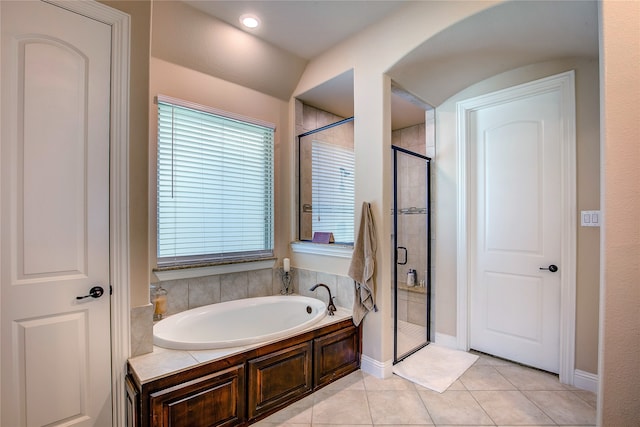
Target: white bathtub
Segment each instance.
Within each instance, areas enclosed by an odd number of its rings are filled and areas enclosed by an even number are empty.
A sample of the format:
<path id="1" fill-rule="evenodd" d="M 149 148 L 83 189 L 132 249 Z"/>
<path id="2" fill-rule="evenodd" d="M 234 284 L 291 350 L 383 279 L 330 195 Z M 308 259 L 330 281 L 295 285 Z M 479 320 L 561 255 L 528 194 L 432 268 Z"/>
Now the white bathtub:
<path id="1" fill-rule="evenodd" d="M 291 295 L 250 298 L 209 305 L 185 311 L 171 316 L 156 323 L 153 328 L 153 341 L 155 345 L 165 348 L 183 350 L 197 350 L 236 347 L 267 341 L 288 336 L 307 328 L 320 321 L 326 315 L 326 304 L 322 301 L 308 297 Z"/>

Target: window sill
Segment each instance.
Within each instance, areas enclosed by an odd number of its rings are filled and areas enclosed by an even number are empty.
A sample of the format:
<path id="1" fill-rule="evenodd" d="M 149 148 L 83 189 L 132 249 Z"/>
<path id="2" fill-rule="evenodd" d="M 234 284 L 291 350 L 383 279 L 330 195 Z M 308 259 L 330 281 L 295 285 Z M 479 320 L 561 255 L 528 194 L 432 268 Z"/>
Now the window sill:
<path id="1" fill-rule="evenodd" d="M 227 263 L 188 267 L 178 267 L 154 269 L 153 272 L 157 278 L 161 281 L 175 280 L 223 274 L 259 270 L 273 268 L 276 259 L 274 258 L 247 261 L 233 262 Z"/>
<path id="2" fill-rule="evenodd" d="M 290 244 L 292 252 L 299 253 L 322 255 L 340 258 L 346 258 L 351 259 L 353 251 L 353 246 L 340 244 L 323 244 L 317 243 L 296 241 Z"/>

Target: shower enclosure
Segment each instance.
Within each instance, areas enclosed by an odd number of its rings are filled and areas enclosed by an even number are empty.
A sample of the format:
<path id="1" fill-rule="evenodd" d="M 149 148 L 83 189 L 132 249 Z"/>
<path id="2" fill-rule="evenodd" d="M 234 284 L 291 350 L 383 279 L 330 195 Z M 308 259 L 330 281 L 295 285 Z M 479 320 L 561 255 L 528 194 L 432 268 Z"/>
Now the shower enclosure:
<path id="1" fill-rule="evenodd" d="M 394 330 L 394 364 L 407 357 L 428 344 L 430 336 L 431 288 L 430 201 L 430 158 L 418 153 L 393 145 L 393 194 L 392 219 L 394 259 L 392 292 L 394 304 L 393 316 Z"/>

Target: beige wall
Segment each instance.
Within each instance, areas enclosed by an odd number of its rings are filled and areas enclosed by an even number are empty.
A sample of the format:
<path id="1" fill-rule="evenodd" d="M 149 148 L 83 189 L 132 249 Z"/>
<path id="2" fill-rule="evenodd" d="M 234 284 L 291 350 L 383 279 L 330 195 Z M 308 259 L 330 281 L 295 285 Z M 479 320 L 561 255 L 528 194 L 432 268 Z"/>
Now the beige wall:
<path id="1" fill-rule="evenodd" d="M 436 227 L 435 267 L 436 275 L 434 283 L 438 290 L 436 323 L 438 333 L 456 336 L 457 271 L 456 258 L 457 199 L 456 162 L 456 102 L 548 76 L 575 69 L 576 81 L 577 199 L 577 210 L 599 210 L 599 177 L 600 167 L 599 144 L 599 125 L 598 61 L 594 59 L 567 59 L 528 66 L 498 75 L 470 87 L 446 101 L 436 109 L 437 155 L 434 164 L 436 171 L 435 185 L 436 211 Z M 577 227 L 577 267 L 576 368 L 591 373 L 597 373 L 599 266 L 599 228 Z"/>
<path id="2" fill-rule="evenodd" d="M 603 203 L 605 227 L 603 233 L 602 313 L 600 347 L 599 426 L 637 426 L 640 416 L 640 130 L 640 2 L 626 2 L 604 1 L 601 5 L 601 102 L 603 169 Z"/>
<path id="3" fill-rule="evenodd" d="M 148 232 L 148 198 L 149 190 L 147 178 L 148 174 L 148 145 L 149 135 L 148 131 L 149 97 L 149 70 L 152 4 L 150 0 L 135 0 L 121 1 L 101 0 L 105 4 L 131 15 L 130 93 L 129 118 L 129 177 L 130 183 L 129 187 L 130 273 L 130 295 L 132 308 L 149 303 Z"/>
<path id="4" fill-rule="evenodd" d="M 391 229 L 390 225 L 391 187 L 391 160 L 390 79 L 384 73 L 404 56 L 423 42 L 441 30 L 497 2 L 415 2 L 315 59 L 308 64 L 293 95 L 301 94 L 349 70 L 354 69 L 354 131 L 356 166 L 356 230 L 359 224 L 360 207 L 364 201 L 370 202 L 379 240 L 377 249 L 375 282 L 379 284 L 391 282 Z M 363 355 L 378 362 L 388 362 L 392 357 L 391 295 L 389 286 L 377 286 L 378 313 L 369 313 L 364 322 Z M 327 269 L 336 274 L 345 274 L 349 261 L 321 256 L 296 255 L 295 262 L 310 270 L 323 271 Z M 296 238 L 292 228 L 291 239 Z M 345 270 L 336 271 L 338 265 Z"/>

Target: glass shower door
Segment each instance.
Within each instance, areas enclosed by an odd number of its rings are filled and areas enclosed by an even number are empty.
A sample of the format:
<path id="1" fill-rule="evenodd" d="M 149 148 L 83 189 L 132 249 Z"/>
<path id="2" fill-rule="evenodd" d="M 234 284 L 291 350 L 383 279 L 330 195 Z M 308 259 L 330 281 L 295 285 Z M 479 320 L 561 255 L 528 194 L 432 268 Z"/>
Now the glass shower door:
<path id="1" fill-rule="evenodd" d="M 393 145 L 394 197 L 392 211 L 393 226 L 394 270 L 393 296 L 394 302 L 394 364 L 428 344 L 430 333 L 430 299 L 431 277 L 430 212 L 429 206 L 430 194 L 430 159 L 425 156 Z"/>

